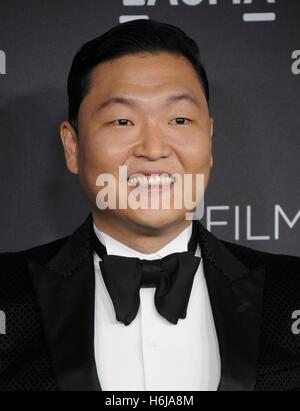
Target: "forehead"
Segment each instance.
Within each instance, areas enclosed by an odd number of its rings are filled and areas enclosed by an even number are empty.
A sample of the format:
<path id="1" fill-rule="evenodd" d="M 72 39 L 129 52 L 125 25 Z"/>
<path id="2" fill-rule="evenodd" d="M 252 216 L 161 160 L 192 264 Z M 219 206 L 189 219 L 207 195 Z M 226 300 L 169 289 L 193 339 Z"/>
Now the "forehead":
<path id="1" fill-rule="evenodd" d="M 163 52 L 162 53 L 152 54 L 148 53 L 123 56 L 100 64 L 91 73 L 89 94 L 91 98 L 107 97 L 111 95 L 129 92 L 137 96 L 142 95 L 152 96 L 166 93 L 173 90 L 177 90 L 186 91 L 205 99 L 196 71 L 190 62 L 185 57 Z"/>

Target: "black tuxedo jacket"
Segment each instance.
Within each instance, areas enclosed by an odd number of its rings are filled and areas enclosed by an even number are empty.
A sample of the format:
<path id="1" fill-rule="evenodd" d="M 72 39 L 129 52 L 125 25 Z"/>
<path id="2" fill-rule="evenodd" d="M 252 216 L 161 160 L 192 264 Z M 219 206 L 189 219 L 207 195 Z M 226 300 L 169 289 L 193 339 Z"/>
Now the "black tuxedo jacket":
<path id="1" fill-rule="evenodd" d="M 94 355 L 94 288 L 95 277 L 91 244 L 92 218 L 90 214 L 85 222 L 70 236 L 26 251 L 0 254 L 0 309 L 6 313 L 6 335 L 0 335 L 0 390 L 26 391 L 31 390 L 102 390 L 97 374 Z M 225 391 L 280 390 L 300 390 L 300 334 L 292 333 L 293 312 L 300 310 L 300 258 L 261 252 L 217 239 L 197 221 L 205 275 L 218 338 L 221 360 L 221 375 L 219 390 Z"/>

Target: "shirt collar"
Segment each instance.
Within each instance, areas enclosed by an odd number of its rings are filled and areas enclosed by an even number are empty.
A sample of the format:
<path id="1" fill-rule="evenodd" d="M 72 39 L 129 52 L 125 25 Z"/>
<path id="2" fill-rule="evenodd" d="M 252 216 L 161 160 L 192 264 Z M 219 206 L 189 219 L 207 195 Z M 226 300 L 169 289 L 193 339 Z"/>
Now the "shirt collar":
<path id="1" fill-rule="evenodd" d="M 136 257 L 136 258 L 152 260 L 153 259 L 162 258 L 172 253 L 179 252 L 183 252 L 188 250 L 188 242 L 191 236 L 192 230 L 192 223 L 186 228 L 174 239 L 162 248 L 155 253 L 147 254 L 141 253 L 133 249 L 118 241 L 102 231 L 98 229 L 94 222 L 93 226 L 95 233 L 100 241 L 106 248 L 108 256 L 110 254 L 129 257 Z"/>

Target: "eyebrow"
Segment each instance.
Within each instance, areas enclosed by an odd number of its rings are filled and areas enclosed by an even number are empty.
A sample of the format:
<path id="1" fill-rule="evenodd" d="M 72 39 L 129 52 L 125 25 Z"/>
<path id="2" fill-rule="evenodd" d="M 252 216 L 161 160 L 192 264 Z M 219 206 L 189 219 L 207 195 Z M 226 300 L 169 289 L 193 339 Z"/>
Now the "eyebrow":
<path id="1" fill-rule="evenodd" d="M 138 105 L 137 101 L 133 98 L 124 97 L 120 96 L 115 96 L 103 102 L 97 107 L 96 111 L 99 111 L 111 105 L 116 104 L 121 104 L 123 105 L 136 107 Z M 165 101 L 165 105 L 180 101 L 187 101 L 191 103 L 196 107 L 199 109 L 200 107 L 198 102 L 194 97 L 189 94 L 185 93 L 181 93 L 179 94 L 174 94 L 167 97 Z"/>

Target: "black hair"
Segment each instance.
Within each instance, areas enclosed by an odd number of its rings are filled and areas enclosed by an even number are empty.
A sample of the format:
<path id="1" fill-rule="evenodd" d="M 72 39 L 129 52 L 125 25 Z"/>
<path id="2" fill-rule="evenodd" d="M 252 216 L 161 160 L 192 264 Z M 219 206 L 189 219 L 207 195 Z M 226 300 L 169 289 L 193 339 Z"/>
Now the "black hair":
<path id="1" fill-rule="evenodd" d="M 191 62 L 197 74 L 208 104 L 209 104 L 209 85 L 206 72 L 200 60 L 199 49 L 195 41 L 186 35 L 184 31 L 173 25 L 152 20 L 143 19 L 139 19 L 120 24 L 112 28 L 108 31 L 83 45 L 74 57 L 68 77 L 68 101 L 69 99 L 68 119 L 73 128 L 77 131 L 78 125 L 78 113 L 82 101 L 89 91 L 90 83 L 90 75 L 93 69 L 100 64 L 107 61 L 130 54 L 168 52 L 172 54 L 184 56 Z"/>

